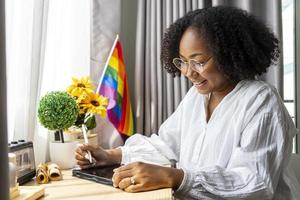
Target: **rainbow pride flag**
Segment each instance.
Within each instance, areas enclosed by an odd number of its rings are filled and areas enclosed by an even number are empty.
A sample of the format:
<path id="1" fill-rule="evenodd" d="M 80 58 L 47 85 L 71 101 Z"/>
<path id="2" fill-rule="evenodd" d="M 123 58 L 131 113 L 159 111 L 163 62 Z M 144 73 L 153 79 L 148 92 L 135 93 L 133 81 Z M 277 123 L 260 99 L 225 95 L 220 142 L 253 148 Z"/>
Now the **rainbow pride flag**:
<path id="1" fill-rule="evenodd" d="M 117 35 L 107 61 L 98 86 L 97 92 L 102 95 L 109 99 L 109 103 L 107 109 L 107 116 L 109 120 L 114 126 L 118 131 L 124 140 L 125 140 L 130 136 L 134 134 L 134 125 L 133 116 L 130 99 L 127 81 L 124 61 L 123 57 L 121 44 Z"/>

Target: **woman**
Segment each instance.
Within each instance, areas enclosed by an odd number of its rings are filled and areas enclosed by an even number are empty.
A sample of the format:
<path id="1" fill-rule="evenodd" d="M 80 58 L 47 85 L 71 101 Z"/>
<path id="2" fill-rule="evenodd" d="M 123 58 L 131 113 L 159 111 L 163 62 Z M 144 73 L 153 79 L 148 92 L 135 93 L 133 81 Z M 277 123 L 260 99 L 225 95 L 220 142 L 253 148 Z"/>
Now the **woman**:
<path id="1" fill-rule="evenodd" d="M 173 187 L 176 197 L 184 199 L 254 199 L 295 199 L 300 196 L 295 180 L 289 175 L 287 166 L 289 162 L 292 146 L 292 138 L 296 133 L 296 129 L 275 88 L 264 82 L 256 80 L 257 76 L 265 72 L 269 66 L 277 61 L 279 56 L 278 41 L 266 26 L 254 17 L 239 9 L 220 6 L 193 11 L 176 21 L 166 32 L 163 39 L 161 56 L 164 66 L 168 72 L 174 75 L 184 74 L 194 85 L 186 95 L 176 110 L 161 126 L 158 133 L 148 137 L 137 134 L 129 138 L 123 147 L 115 149 L 105 150 L 100 147 L 95 148 L 88 145 L 83 145 L 77 149 L 76 156 L 79 165 L 83 168 L 92 166 L 84 157 L 88 149 L 96 160 L 95 165 L 100 166 L 120 163 L 124 165 L 114 170 L 113 182 L 115 186 L 129 192 L 135 192 L 167 187 Z M 173 161 L 177 162 L 177 167 L 173 168 L 162 166 Z"/>

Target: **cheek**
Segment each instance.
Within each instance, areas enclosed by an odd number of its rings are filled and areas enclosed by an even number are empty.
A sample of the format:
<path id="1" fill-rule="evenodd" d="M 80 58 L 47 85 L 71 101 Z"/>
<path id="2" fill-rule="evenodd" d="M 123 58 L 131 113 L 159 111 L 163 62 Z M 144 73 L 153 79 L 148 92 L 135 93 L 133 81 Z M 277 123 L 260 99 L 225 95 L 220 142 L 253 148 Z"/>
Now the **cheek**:
<path id="1" fill-rule="evenodd" d="M 227 79 L 224 76 L 222 72 L 221 72 L 215 67 L 211 67 L 206 70 L 205 69 L 201 75 L 208 81 L 209 85 L 212 89 L 216 89 L 223 86 L 226 81 L 227 83 Z"/>

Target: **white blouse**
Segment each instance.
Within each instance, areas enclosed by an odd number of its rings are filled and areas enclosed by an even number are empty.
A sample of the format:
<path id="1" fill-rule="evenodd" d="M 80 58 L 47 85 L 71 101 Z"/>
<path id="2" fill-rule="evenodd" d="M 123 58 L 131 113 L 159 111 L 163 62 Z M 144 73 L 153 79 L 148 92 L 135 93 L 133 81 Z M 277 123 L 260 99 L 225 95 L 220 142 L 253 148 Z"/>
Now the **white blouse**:
<path id="1" fill-rule="evenodd" d="M 160 164 L 169 164 L 173 160 L 177 162 L 177 168 L 183 169 L 184 173 L 183 181 L 175 194 L 175 198 L 187 199 L 300 199 L 300 187 L 295 178 L 291 176 L 287 166 L 289 162 L 292 149 L 292 139 L 297 131 L 282 101 L 275 88 L 262 81 L 240 81 L 232 91 L 226 95 L 213 112 L 208 122 L 206 122 L 206 108 L 209 96 L 201 95 L 194 86 L 188 92 L 176 110 L 160 127 L 158 135 L 153 134 L 150 138 L 137 133 L 128 139 L 122 148 L 122 164 L 138 161 Z"/>

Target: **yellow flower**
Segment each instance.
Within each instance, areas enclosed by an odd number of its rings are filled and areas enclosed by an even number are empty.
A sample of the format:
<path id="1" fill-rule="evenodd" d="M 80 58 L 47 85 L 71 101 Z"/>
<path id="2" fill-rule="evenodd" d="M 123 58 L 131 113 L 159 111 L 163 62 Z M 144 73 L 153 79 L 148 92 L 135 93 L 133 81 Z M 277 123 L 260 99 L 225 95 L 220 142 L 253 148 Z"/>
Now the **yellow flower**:
<path id="1" fill-rule="evenodd" d="M 76 101 L 79 107 L 79 113 L 82 114 L 86 113 L 88 109 L 89 102 L 91 97 L 90 96 L 95 93 L 84 93 L 79 96 L 80 97 L 75 97 L 76 99 Z"/>
<path id="2" fill-rule="evenodd" d="M 106 115 L 106 108 L 108 104 L 108 99 L 100 95 L 93 93 L 89 93 L 83 100 L 81 105 L 85 108 L 83 109 L 87 109 L 87 113 L 99 114 L 100 116 L 105 117 Z"/>
<path id="3" fill-rule="evenodd" d="M 92 93 L 94 88 L 94 86 L 92 82 L 91 81 L 89 76 L 85 76 L 84 78 L 78 79 L 74 77 L 72 77 L 73 83 L 67 88 L 67 92 L 71 95 L 75 97 L 80 100 L 80 96 L 84 94 L 85 93 Z"/>

